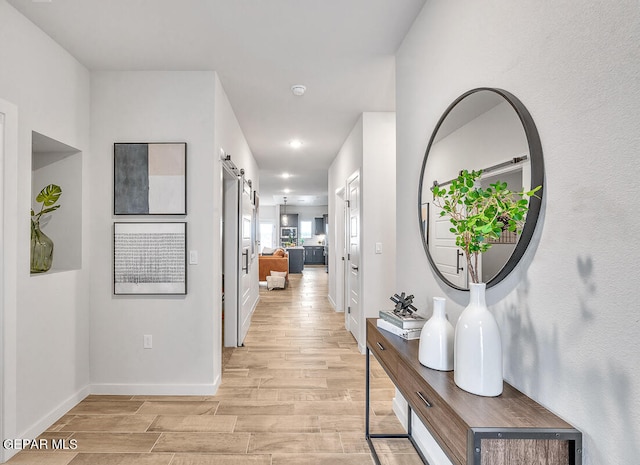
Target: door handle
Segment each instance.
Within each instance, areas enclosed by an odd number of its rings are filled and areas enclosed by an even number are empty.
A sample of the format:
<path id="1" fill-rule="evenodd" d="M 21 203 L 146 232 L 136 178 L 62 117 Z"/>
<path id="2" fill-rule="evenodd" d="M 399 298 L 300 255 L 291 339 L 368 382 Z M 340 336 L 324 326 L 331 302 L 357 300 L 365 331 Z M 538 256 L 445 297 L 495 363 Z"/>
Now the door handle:
<path id="1" fill-rule="evenodd" d="M 248 250 L 246 250 L 242 252 L 244 264 L 241 270 L 246 272 L 247 275 L 249 271 L 249 269 L 248 271 L 249 265 L 249 261 Z"/>
<path id="2" fill-rule="evenodd" d="M 463 254 L 462 252 L 458 250 L 457 252 L 456 261 L 456 272 L 458 275 L 460 271 L 464 270 L 464 268 L 460 266 L 460 257 L 464 255 Z"/>
<path id="3" fill-rule="evenodd" d="M 352 270 L 357 271 L 359 270 L 359 267 L 355 265 L 352 264 L 351 266 Z"/>

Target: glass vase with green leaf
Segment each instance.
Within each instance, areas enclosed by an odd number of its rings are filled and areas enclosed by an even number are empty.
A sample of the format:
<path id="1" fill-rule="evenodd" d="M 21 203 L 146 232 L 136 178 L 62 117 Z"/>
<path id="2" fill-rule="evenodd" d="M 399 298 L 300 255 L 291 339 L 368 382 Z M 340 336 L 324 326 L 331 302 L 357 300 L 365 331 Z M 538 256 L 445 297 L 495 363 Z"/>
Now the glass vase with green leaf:
<path id="1" fill-rule="evenodd" d="M 60 208 L 60 205 L 55 205 L 61 196 L 62 191 L 60 187 L 54 184 L 50 184 L 44 187 L 36 197 L 36 202 L 41 203 L 41 209 L 37 214 L 31 208 L 31 231 L 30 254 L 30 269 L 31 273 L 42 273 L 50 270 L 53 262 L 53 254 L 54 246 L 53 242 L 41 229 L 40 221 L 43 215 L 50 213 Z"/>

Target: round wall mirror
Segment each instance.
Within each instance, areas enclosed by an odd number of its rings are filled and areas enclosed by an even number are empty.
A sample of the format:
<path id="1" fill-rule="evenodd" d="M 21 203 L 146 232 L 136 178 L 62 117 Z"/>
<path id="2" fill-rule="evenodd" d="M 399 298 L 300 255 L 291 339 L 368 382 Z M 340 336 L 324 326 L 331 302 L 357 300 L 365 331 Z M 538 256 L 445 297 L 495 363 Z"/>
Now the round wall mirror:
<path id="1" fill-rule="evenodd" d="M 458 176 L 462 170 L 482 170 L 480 181 L 482 188 L 498 181 L 506 182 L 510 190 L 516 192 L 544 185 L 544 167 L 541 144 L 533 119 L 525 107 L 515 96 L 503 90 L 491 88 L 478 88 L 467 92 L 453 102 L 440 119 L 430 139 L 423 162 L 419 186 L 419 223 L 424 247 L 434 272 L 450 287 L 461 290 L 469 290 L 469 279 L 465 257 L 455 243 L 455 237 L 449 230 L 451 226 L 448 216 L 441 216 L 439 208 L 434 203 L 431 189 L 434 185 L 445 186 Z M 528 213 L 521 234 L 504 231 L 499 239 L 493 240 L 491 248 L 481 255 L 479 267 L 480 280 L 490 287 L 501 281 L 511 272 L 522 257 L 531 239 L 539 214 L 543 192 L 543 186 L 530 200 Z"/>

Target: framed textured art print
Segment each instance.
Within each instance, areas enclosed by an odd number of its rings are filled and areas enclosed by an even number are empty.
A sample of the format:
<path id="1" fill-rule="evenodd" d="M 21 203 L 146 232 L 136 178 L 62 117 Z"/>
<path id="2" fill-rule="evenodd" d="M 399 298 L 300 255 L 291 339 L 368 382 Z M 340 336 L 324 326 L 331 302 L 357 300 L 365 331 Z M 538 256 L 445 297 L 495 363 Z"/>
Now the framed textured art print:
<path id="1" fill-rule="evenodd" d="M 114 143 L 114 215 L 186 215 L 186 143 Z"/>
<path id="2" fill-rule="evenodd" d="M 114 227 L 114 294 L 186 294 L 186 222 L 170 222 L 166 223 L 152 222 L 139 223 L 127 222 L 115 222 Z"/>

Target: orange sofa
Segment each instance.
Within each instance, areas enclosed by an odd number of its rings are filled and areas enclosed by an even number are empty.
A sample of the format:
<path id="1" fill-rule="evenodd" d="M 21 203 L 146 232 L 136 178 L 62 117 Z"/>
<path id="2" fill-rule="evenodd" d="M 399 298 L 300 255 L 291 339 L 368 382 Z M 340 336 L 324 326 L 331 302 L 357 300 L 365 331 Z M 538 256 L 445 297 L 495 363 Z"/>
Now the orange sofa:
<path id="1" fill-rule="evenodd" d="M 289 259 L 288 254 L 282 249 L 277 249 L 273 255 L 259 255 L 258 259 L 259 263 L 259 281 L 266 281 L 266 277 L 269 276 L 271 271 L 286 272 L 285 278 L 288 282 Z"/>

